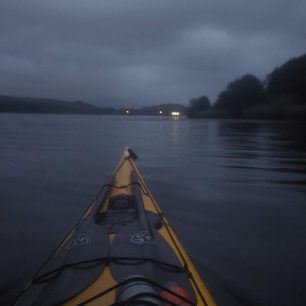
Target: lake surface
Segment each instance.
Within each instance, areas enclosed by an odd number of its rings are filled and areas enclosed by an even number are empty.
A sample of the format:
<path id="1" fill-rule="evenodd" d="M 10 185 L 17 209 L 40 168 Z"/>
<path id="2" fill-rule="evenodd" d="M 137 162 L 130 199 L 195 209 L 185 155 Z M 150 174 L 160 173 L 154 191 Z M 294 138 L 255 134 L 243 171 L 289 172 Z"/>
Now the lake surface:
<path id="1" fill-rule="evenodd" d="M 0 225 L 1 250 L 0 255 L 0 305 L 9 305 L 92 199 L 102 184 L 106 183 L 125 146 L 130 145 L 139 156 L 138 165 L 149 187 L 194 261 L 202 277 L 209 287 L 219 305 L 306 305 L 306 123 L 215 120 L 197 120 L 149 117 L 119 117 L 105 116 L 0 114 L 0 196 L 1 200 Z"/>

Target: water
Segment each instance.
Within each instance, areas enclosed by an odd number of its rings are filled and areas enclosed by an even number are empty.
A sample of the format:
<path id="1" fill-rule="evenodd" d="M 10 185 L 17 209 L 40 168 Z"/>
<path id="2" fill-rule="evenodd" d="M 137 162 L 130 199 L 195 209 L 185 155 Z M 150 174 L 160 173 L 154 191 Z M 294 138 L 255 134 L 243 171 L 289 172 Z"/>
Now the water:
<path id="1" fill-rule="evenodd" d="M 163 209 L 212 292 L 220 305 L 306 305 L 306 140 L 304 123 L 257 122 L 217 120 L 176 120 L 169 118 L 57 115 L 38 115 L 0 114 L 0 196 L 1 200 L 0 229 L 1 248 L 0 305 L 9 305 L 44 260 L 94 196 L 100 186 L 108 180 L 125 146 L 130 144 L 140 157 L 138 165 L 151 190 Z"/>

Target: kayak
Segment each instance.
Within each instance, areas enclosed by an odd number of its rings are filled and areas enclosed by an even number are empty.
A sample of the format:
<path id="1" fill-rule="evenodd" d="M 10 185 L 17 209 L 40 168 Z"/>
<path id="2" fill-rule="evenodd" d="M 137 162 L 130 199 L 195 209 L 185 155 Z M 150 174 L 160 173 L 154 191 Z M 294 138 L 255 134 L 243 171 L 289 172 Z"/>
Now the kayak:
<path id="1" fill-rule="evenodd" d="M 137 155 L 130 149 L 126 148 L 114 172 L 110 183 L 103 186 L 93 201 L 23 291 L 15 304 L 16 306 L 29 305 L 63 305 L 67 306 L 86 305 L 94 306 L 103 305 L 121 306 L 126 305 L 143 305 L 162 306 L 179 305 L 184 306 L 197 305 L 216 306 L 213 298 L 203 282 L 179 240 L 149 190 L 136 166 Z"/>

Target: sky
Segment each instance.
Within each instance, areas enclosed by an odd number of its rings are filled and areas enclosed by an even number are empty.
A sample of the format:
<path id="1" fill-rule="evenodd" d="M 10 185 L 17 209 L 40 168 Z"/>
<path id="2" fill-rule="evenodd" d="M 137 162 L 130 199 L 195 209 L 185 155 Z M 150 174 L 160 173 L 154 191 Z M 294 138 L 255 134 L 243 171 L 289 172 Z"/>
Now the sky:
<path id="1" fill-rule="evenodd" d="M 228 83 L 247 73 L 251 73 L 263 80 L 266 74 L 292 57 L 300 56 L 306 52 L 306 0 L 258 0 L 254 1 L 240 0 L 70 0 L 0 0 L 0 94 L 17 96 L 44 97 L 69 100 L 70 101 L 81 100 L 101 106 L 111 106 L 116 107 L 131 106 L 138 107 L 166 103 L 181 103 L 187 105 L 191 98 L 207 95 L 212 104 Z"/>

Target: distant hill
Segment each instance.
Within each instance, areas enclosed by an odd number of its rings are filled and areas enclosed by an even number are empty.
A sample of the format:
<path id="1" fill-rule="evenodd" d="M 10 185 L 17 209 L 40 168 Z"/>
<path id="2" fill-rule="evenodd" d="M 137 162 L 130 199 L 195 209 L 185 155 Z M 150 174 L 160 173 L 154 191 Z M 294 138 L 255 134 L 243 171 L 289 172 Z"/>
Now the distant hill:
<path id="1" fill-rule="evenodd" d="M 185 113 L 186 107 L 179 104 L 163 104 L 155 106 L 150 106 L 137 109 L 127 107 L 119 109 L 115 109 L 111 107 L 107 107 L 103 108 L 81 101 L 70 102 L 62 100 L 43 98 L 17 97 L 4 95 L 0 95 L 0 113 L 38 113 L 61 114 L 94 114 L 117 115 L 126 114 L 127 109 L 130 115 L 160 115 L 159 111 L 162 111 L 162 115 L 170 115 L 172 111 L 177 111 L 183 114 Z"/>
<path id="2" fill-rule="evenodd" d="M 92 114 L 103 114 L 104 110 L 101 108 L 81 101 L 69 102 L 61 100 L 42 98 L 16 97 L 0 95 L 0 112 L 7 112 L 30 113 L 57 113 Z"/>

